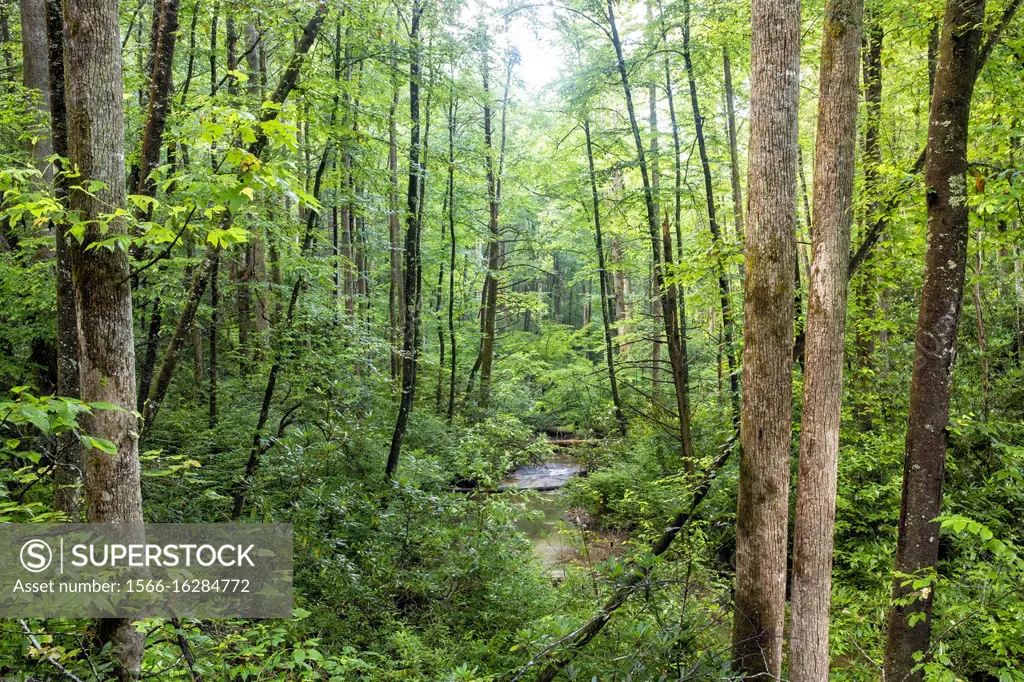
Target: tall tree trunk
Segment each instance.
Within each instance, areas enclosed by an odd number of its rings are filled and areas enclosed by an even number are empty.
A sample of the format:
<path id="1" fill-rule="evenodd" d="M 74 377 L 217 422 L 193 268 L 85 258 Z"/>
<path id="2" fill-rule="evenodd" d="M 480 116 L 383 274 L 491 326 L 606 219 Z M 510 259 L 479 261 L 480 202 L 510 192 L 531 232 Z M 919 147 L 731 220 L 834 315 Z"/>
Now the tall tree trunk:
<path id="1" fill-rule="evenodd" d="M 733 204 L 733 216 L 736 242 L 742 245 L 744 240 L 744 221 L 742 192 L 737 144 L 737 130 L 735 116 L 734 94 L 732 81 L 731 62 L 727 47 L 723 47 L 724 81 L 730 161 L 730 176 Z M 739 268 L 742 282 L 743 269 L 742 264 Z"/>
<path id="2" fill-rule="evenodd" d="M 921 576 L 934 567 L 938 554 L 939 525 L 933 522 L 941 508 L 952 376 L 966 267 L 969 211 L 965 175 L 970 105 L 978 69 L 980 36 L 985 14 L 985 0 L 947 0 L 931 105 L 925 177 L 927 216 L 927 246 L 925 274 L 916 333 L 916 348 L 911 386 L 897 550 L 895 569 L 899 574 Z M 896 577 L 893 587 L 893 604 L 889 610 L 884 666 L 885 680 L 919 682 L 924 675 L 914 656 L 928 650 L 934 589 L 918 591 L 905 578 Z"/>
<path id="3" fill-rule="evenodd" d="M 401 328 L 404 322 L 403 294 L 402 289 L 403 284 L 399 191 L 397 132 L 397 112 L 400 93 L 396 82 L 389 112 L 389 149 L 388 164 L 390 175 L 390 188 L 388 220 L 390 245 L 389 312 L 389 338 L 391 349 L 391 378 L 397 381 L 401 372 Z"/>
<path id="4" fill-rule="evenodd" d="M 617 65 L 624 94 L 643 184 L 647 219 L 652 252 L 653 286 L 662 306 L 666 335 L 666 339 L 678 409 L 681 417 L 685 411 L 682 401 L 686 392 L 683 383 L 683 371 L 678 322 L 678 304 L 675 297 L 675 289 L 665 285 L 666 266 L 671 264 L 671 253 L 662 255 L 664 236 L 658 222 L 658 213 L 655 203 L 654 188 L 650 180 L 644 146 L 642 141 L 633 103 L 627 68 L 615 18 L 612 0 L 607 0 L 606 8 L 609 25 L 609 36 L 615 49 Z"/>
<path id="5" fill-rule="evenodd" d="M 94 448 L 84 452 L 84 494 L 87 520 L 92 523 L 136 524 L 143 521 L 135 405 L 135 358 L 128 253 L 119 249 L 90 248 L 94 243 L 126 231 L 123 217 L 110 220 L 102 231 L 99 218 L 125 206 L 123 83 L 117 5 L 115 0 L 64 0 L 64 20 L 65 87 L 68 128 L 68 159 L 81 175 L 81 182 L 98 181 L 104 186 L 91 194 L 81 189 L 70 189 L 69 206 L 86 225 L 83 241 L 69 240 L 76 303 L 81 397 L 84 402 L 109 402 L 120 410 L 97 410 L 83 419 L 83 428 L 93 437 L 109 440 L 117 450 L 113 456 Z M 118 655 L 117 678 L 124 680 L 136 678 L 141 664 L 143 638 L 129 619 L 102 619 L 97 630 L 100 643 L 113 643 Z"/>
<path id="6" fill-rule="evenodd" d="M 155 11 L 154 23 L 155 27 L 153 65 L 150 81 L 149 102 L 141 150 L 137 183 L 134 188 L 136 194 L 154 196 L 156 187 L 150 180 L 150 173 L 159 165 L 165 127 L 170 107 L 170 96 L 173 75 L 172 71 L 178 25 L 179 0 L 163 0 Z"/>
<path id="7" fill-rule="evenodd" d="M 45 117 L 49 114 L 50 100 L 49 60 L 46 35 L 47 23 L 45 0 L 20 0 L 20 9 L 22 40 L 22 62 L 23 84 L 27 90 L 35 91 L 37 111 L 40 116 L 39 129 L 29 142 L 29 149 L 36 167 L 44 171 L 47 179 L 53 174 L 47 169 L 48 163 L 46 159 L 54 153 L 52 137 L 45 134 Z"/>
<path id="8" fill-rule="evenodd" d="M 826 6 L 821 53 L 814 180 L 813 257 L 808 289 L 804 383 L 794 541 L 790 641 L 789 677 L 792 682 L 827 682 L 830 673 L 829 628 L 832 560 L 840 430 L 852 195 L 856 148 L 856 127 L 863 0 L 829 0 Z"/>
<path id="9" fill-rule="evenodd" d="M 80 398 L 79 358 L 76 305 L 69 246 L 63 226 L 58 226 L 55 230 L 57 313 L 57 390 L 59 396 Z M 49 103 L 53 152 L 65 159 L 68 154 L 68 135 L 64 72 L 63 13 L 60 0 L 45 0 L 46 26 L 46 40 L 48 52 L 48 74 L 50 86 Z M 58 438 L 56 464 L 54 476 L 54 508 L 75 518 L 80 517 L 81 491 L 82 445 L 74 433 L 66 433 Z M 70 180 L 61 174 L 65 169 L 58 162 L 55 190 L 58 201 L 67 206 Z"/>
<path id="10" fill-rule="evenodd" d="M 410 114 L 409 180 L 407 189 L 404 286 L 405 312 L 403 335 L 401 393 L 400 403 L 385 470 L 385 476 L 389 481 L 395 476 L 399 462 L 402 444 L 414 402 L 417 360 L 417 335 L 419 323 L 420 243 L 419 203 L 420 133 L 420 99 L 421 46 L 419 35 L 420 20 L 424 9 L 421 0 L 413 0 L 409 36 L 412 49 L 409 70 Z"/>
<path id="11" fill-rule="evenodd" d="M 458 108 L 458 101 L 456 100 L 453 80 L 450 96 L 448 115 L 449 147 L 447 184 L 449 204 L 448 222 L 450 251 L 449 256 L 448 281 L 448 331 L 450 343 L 450 368 L 447 415 L 449 423 L 453 420 L 455 408 L 455 401 L 457 358 L 454 306 L 456 255 L 454 174 L 454 139 L 457 122 Z"/>
<path id="12" fill-rule="evenodd" d="M 657 87 L 653 78 L 647 88 L 649 110 L 648 117 L 650 139 L 648 160 L 655 215 L 661 217 L 660 195 L 659 148 L 659 135 L 657 109 Z M 663 327 L 663 309 L 661 304 L 659 291 L 655 288 L 655 278 L 652 276 L 651 309 L 654 325 L 652 334 L 651 393 L 656 404 L 660 404 L 661 382 L 661 336 Z M 646 0 L 646 16 L 648 27 L 654 27 L 654 20 L 651 0 Z M 672 253 L 663 253 L 663 258 L 666 264 L 671 260 Z M 667 267 L 663 273 L 664 279 L 670 275 Z M 653 264 L 651 268 L 658 268 L 657 264 Z"/>
<path id="13" fill-rule="evenodd" d="M 740 391 L 736 352 L 734 342 L 735 335 L 730 284 L 723 260 L 725 245 L 717 220 L 713 186 L 703 127 L 704 118 L 701 116 L 690 50 L 690 1 L 684 0 L 683 55 L 686 69 L 697 144 L 703 175 L 709 225 L 717 261 L 720 307 L 723 320 L 723 333 L 728 370 L 733 424 L 735 436 L 739 438 L 740 416 Z"/>
<path id="14" fill-rule="evenodd" d="M 592 199 L 595 230 L 595 241 L 598 263 L 598 272 L 600 287 L 602 321 L 605 345 L 605 353 L 611 394 L 616 418 L 621 435 L 625 435 L 627 431 L 627 423 L 622 410 L 615 371 L 611 324 L 613 311 L 611 310 L 612 304 L 608 294 L 608 275 L 605 265 L 604 249 L 600 218 L 600 204 L 597 187 L 589 120 L 584 120 L 584 128 Z"/>
<path id="15" fill-rule="evenodd" d="M 211 315 L 209 337 L 209 397 L 208 420 L 210 428 L 216 428 L 218 421 L 218 345 L 219 323 L 219 310 L 220 300 L 218 283 L 219 271 L 219 256 L 216 256 L 211 267 L 210 278 L 210 293 Z"/>
<path id="16" fill-rule="evenodd" d="M 681 442 L 684 467 L 695 460 L 692 433 L 692 414 L 690 398 L 689 360 L 685 293 L 682 287 L 673 283 L 673 296 L 678 300 L 678 340 L 680 349 L 681 367 L 682 374 L 680 383 L 682 391 L 678 405 L 680 412 Z M 680 136 L 674 101 L 670 62 L 667 56 L 664 63 L 666 95 L 668 103 L 673 142 L 674 170 L 674 225 L 677 243 L 677 259 L 681 264 L 683 260 L 682 243 L 682 173 Z M 673 252 L 670 245 L 671 239 L 669 233 L 663 233 L 663 239 L 666 245 L 666 252 L 670 258 Z"/>
<path id="17" fill-rule="evenodd" d="M 983 273 L 983 233 L 980 229 L 977 234 L 977 247 L 975 280 L 973 286 L 973 299 L 975 311 L 977 330 L 978 348 L 980 359 L 982 379 L 983 414 L 983 421 L 988 422 L 990 414 L 990 405 L 989 398 L 990 386 L 989 369 L 982 303 L 981 281 Z"/>
<path id="18" fill-rule="evenodd" d="M 500 149 L 496 163 L 494 157 L 492 139 L 492 125 L 489 95 L 488 71 L 489 57 L 486 51 L 487 40 L 485 40 L 483 63 L 485 156 L 489 210 L 487 254 L 487 274 L 485 279 L 482 333 L 480 356 L 480 393 L 479 406 L 485 410 L 489 405 L 492 370 L 493 366 L 498 284 L 497 276 L 501 265 L 501 229 L 499 219 L 506 140 L 506 128 L 508 99 L 513 69 L 517 58 L 510 54 L 502 103 L 500 135 Z"/>
<path id="19" fill-rule="evenodd" d="M 865 111 L 863 139 L 864 194 L 867 201 L 865 225 L 877 221 L 888 222 L 879 215 L 879 169 L 881 162 L 880 129 L 882 86 L 882 67 L 883 31 L 876 9 L 866 19 L 863 65 Z M 873 383 L 871 372 L 875 350 L 875 339 L 871 331 L 859 325 L 855 336 L 856 360 L 859 368 L 857 386 L 857 403 L 855 407 L 861 428 L 865 433 L 873 428 L 873 415 L 871 395 Z M 862 308 L 862 318 L 874 317 L 874 296 L 870 276 L 866 274 L 856 282 L 855 297 Z"/>
<path id="20" fill-rule="evenodd" d="M 793 275 L 795 257 L 797 149 L 797 125 L 799 104 L 800 0 L 754 0 L 752 8 L 752 57 L 745 284 L 745 319 L 740 470 L 736 530 L 736 568 L 733 635 L 733 665 L 748 679 L 780 676 L 785 600 L 787 529 L 792 407 Z"/>

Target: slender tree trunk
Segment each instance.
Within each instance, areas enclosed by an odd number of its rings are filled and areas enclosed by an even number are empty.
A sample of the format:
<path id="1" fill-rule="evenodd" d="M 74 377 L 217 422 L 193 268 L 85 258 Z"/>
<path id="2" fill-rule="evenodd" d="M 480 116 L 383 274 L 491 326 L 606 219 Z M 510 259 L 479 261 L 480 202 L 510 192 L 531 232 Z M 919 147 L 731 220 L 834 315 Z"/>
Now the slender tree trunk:
<path id="1" fill-rule="evenodd" d="M 726 247 L 717 220 L 712 179 L 703 128 L 704 118 L 701 116 L 690 50 L 690 1 L 684 0 L 683 50 L 684 63 L 686 68 L 697 144 L 703 175 L 709 224 L 717 260 L 719 297 L 722 317 L 726 360 L 727 361 L 734 432 L 738 435 L 740 424 L 740 393 L 737 361 L 734 339 L 735 335 L 732 308 L 730 283 L 722 258 Z"/>
<path id="2" fill-rule="evenodd" d="M 737 242 L 742 245 L 744 240 L 744 219 L 742 189 L 741 185 L 737 139 L 737 130 L 735 116 L 734 91 L 732 82 L 731 63 L 727 47 L 723 47 L 724 80 L 730 160 L 730 177 L 732 192 L 734 229 Z M 742 282 L 743 269 L 740 265 L 740 273 Z"/>
<path id="3" fill-rule="evenodd" d="M 76 301 L 81 399 L 86 402 L 109 402 L 121 410 L 96 410 L 82 420 L 84 429 L 93 437 L 109 440 L 117 450 L 113 456 L 94 448 L 84 453 L 84 493 L 87 521 L 94 523 L 138 524 L 143 521 L 135 405 L 135 360 L 128 254 L 120 249 L 89 248 L 94 243 L 126 231 L 123 218 L 111 219 L 103 232 L 97 219 L 125 206 L 123 83 L 117 5 L 116 0 L 64 0 L 64 19 L 69 31 L 64 35 L 65 85 L 68 128 L 68 159 L 81 175 L 81 182 L 98 181 L 104 186 L 91 194 L 79 189 L 70 189 L 69 206 L 86 225 L 83 242 L 68 239 Z M 100 644 L 112 643 L 117 651 L 117 678 L 131 680 L 138 676 L 144 641 L 130 619 L 102 619 L 97 630 Z"/>
<path id="4" fill-rule="evenodd" d="M 659 146 L 659 134 L 657 110 L 657 87 L 653 78 L 647 88 L 649 111 L 648 116 L 650 140 L 648 160 L 655 215 L 661 217 L 660 195 Z M 663 314 L 663 307 L 660 300 L 660 293 L 655 286 L 655 278 L 652 276 L 651 311 L 654 323 L 652 335 L 651 392 L 656 404 L 660 403 L 661 383 L 661 334 L 664 327 Z M 653 27 L 654 21 L 651 0 L 646 1 L 646 17 L 648 26 Z M 667 266 L 673 255 L 669 252 L 663 252 L 663 259 L 666 264 L 662 278 L 667 278 L 670 274 Z M 658 268 L 657 264 L 653 264 L 651 269 Z"/>
<path id="5" fill-rule="evenodd" d="M 154 196 L 156 187 L 150 180 L 151 171 L 159 165 L 165 127 L 170 107 L 170 96 L 173 74 L 172 70 L 178 26 L 178 16 L 179 0 L 163 0 L 159 5 L 159 10 L 155 9 L 154 26 L 155 26 L 153 64 L 150 80 L 149 102 L 143 138 L 135 194 Z"/>
<path id="6" fill-rule="evenodd" d="M 52 137 L 45 134 L 45 117 L 49 114 L 50 102 L 49 60 L 46 35 L 47 27 L 46 0 L 20 0 L 20 9 L 22 40 L 22 63 L 23 85 L 38 98 L 35 103 L 40 118 L 38 131 L 34 131 L 36 142 L 28 141 L 29 149 L 36 167 L 44 171 L 46 179 L 52 177 L 46 159 L 54 153 Z"/>
<path id="7" fill-rule="evenodd" d="M 402 287 L 403 283 L 399 194 L 397 131 L 397 111 L 400 93 L 396 82 L 389 112 L 389 148 L 388 165 L 390 173 L 390 184 L 389 211 L 388 218 L 390 243 L 389 314 L 390 321 L 389 332 L 391 351 L 391 378 L 397 381 L 401 372 L 401 329 L 404 319 L 403 296 Z"/>
<path id="8" fill-rule="evenodd" d="M 617 422 L 621 435 L 626 435 L 627 425 L 622 409 L 615 372 L 612 331 L 611 326 L 611 302 L 607 291 L 608 275 L 605 264 L 603 240 L 600 219 L 600 204 L 597 187 L 589 121 L 584 119 L 584 125 L 595 230 L 595 243 L 598 261 L 598 272 L 600 287 L 602 323 L 604 335 L 606 363 L 608 372 L 610 389 Z"/>
<path id="9" fill-rule="evenodd" d="M 667 345 L 678 409 L 681 418 L 687 410 L 683 402 L 686 392 L 683 382 L 684 375 L 678 323 L 678 304 L 675 297 L 675 288 L 665 285 L 666 265 L 671 265 L 671 253 L 663 254 L 664 235 L 658 224 L 658 214 L 655 202 L 654 188 L 650 180 L 644 146 L 640 135 L 628 77 L 628 72 L 617 27 L 612 0 L 608 0 L 606 6 L 609 25 L 609 35 L 616 53 L 618 71 L 623 89 L 632 133 L 643 183 L 648 227 L 652 251 L 653 286 L 661 302 L 664 319 Z"/>
<path id="10" fill-rule="evenodd" d="M 485 157 L 489 202 L 489 238 L 487 248 L 487 274 L 485 280 L 485 288 L 480 359 L 480 408 L 485 409 L 489 406 L 491 379 L 493 366 L 498 284 L 497 276 L 501 265 L 501 229 L 499 220 L 503 169 L 506 141 L 506 122 L 510 84 L 516 57 L 510 55 L 502 103 L 499 157 L 496 164 L 493 153 L 491 109 L 489 100 L 488 65 L 489 59 L 485 48 L 483 59 L 483 83 L 485 102 L 484 107 Z"/>
<path id="11" fill-rule="evenodd" d="M 789 676 L 792 682 L 828 682 L 830 666 L 829 629 L 832 560 L 842 397 L 842 383 L 848 282 L 849 251 L 858 104 L 858 74 L 861 44 L 863 0 L 829 0 L 826 6 L 821 53 L 814 181 L 813 258 L 808 290 L 804 384 L 794 542 L 791 614 Z"/>
<path id="12" fill-rule="evenodd" d="M 1014 288 L 1016 296 L 1016 322 L 1017 352 L 1018 364 L 1024 366 L 1024 269 L 1021 264 L 1021 259 L 1018 247 L 1014 245 L 1012 250 L 1014 277 Z"/>
<path id="13" fill-rule="evenodd" d="M 210 428 L 215 428 L 218 423 L 218 345 L 219 323 L 219 310 L 220 300 L 218 283 L 219 271 L 219 256 L 216 256 L 211 267 L 210 278 L 210 290 L 211 318 L 209 336 L 209 398 L 208 421 Z"/>
<path id="14" fill-rule="evenodd" d="M 454 307 L 456 255 L 454 174 L 454 139 L 457 122 L 458 108 L 458 102 L 455 97 L 454 84 L 453 80 L 448 115 L 449 145 L 448 168 L 448 185 L 447 183 L 449 206 L 448 221 L 450 250 L 449 257 L 448 280 L 448 331 L 450 343 L 450 368 L 447 415 L 449 423 L 453 420 L 455 407 L 457 356 Z"/>
<path id="15" fill-rule="evenodd" d="M 409 179 L 407 188 L 404 295 L 405 301 L 402 359 L 401 398 L 385 470 L 385 476 L 389 481 L 395 476 L 399 462 L 402 444 L 414 402 L 417 361 L 417 335 L 419 323 L 420 245 L 419 201 L 420 145 L 420 93 L 421 47 L 419 35 L 420 20 L 423 12 L 422 0 L 413 0 L 409 35 L 412 51 L 409 69 L 410 115 Z"/>
<path id="16" fill-rule="evenodd" d="M 983 421 L 988 423 L 990 412 L 989 394 L 990 389 L 989 366 L 982 305 L 981 280 L 983 273 L 983 251 L 982 246 L 983 232 L 978 230 L 977 237 L 976 272 L 973 287 L 973 299 L 976 317 L 977 333 L 982 379 L 983 413 Z"/>
<path id="17" fill-rule="evenodd" d="M 733 635 L 733 664 L 746 679 L 775 678 L 780 676 L 785 598 L 792 403 L 793 272 L 795 257 L 797 153 L 797 126 L 799 102 L 800 16 L 799 0 L 754 0 L 752 8 L 752 57 L 745 284 L 745 319 L 740 470 L 736 530 L 736 569 Z"/>
<path id="18" fill-rule="evenodd" d="M 916 350 L 912 376 L 895 571 L 902 575 L 922 576 L 935 566 L 938 554 L 939 525 L 932 521 L 941 509 L 952 377 L 966 266 L 969 210 L 965 177 L 970 105 L 979 64 L 979 47 L 985 12 L 985 0 L 947 0 L 930 113 L 925 179 L 928 224 L 925 274 L 916 333 Z M 934 589 L 916 590 L 904 577 L 895 578 L 893 588 L 893 604 L 889 610 L 884 666 L 885 679 L 891 682 L 919 682 L 924 675 L 914 656 L 929 649 Z"/>
<path id="19" fill-rule="evenodd" d="M 866 19 L 863 67 L 865 110 L 863 140 L 864 194 L 867 200 L 866 225 L 876 221 L 888 222 L 879 215 L 879 168 L 881 161 L 880 129 L 882 87 L 882 64 L 883 32 L 877 12 L 873 12 Z M 872 402 L 871 397 L 873 382 L 871 374 L 875 351 L 875 337 L 870 331 L 859 326 L 855 338 L 856 358 L 859 369 L 857 387 L 858 402 L 855 407 L 861 428 L 865 433 L 873 428 Z M 862 318 L 874 317 L 874 293 L 871 286 L 871 278 L 866 274 L 856 282 L 855 297 L 862 309 Z"/>
<path id="20" fill-rule="evenodd" d="M 59 396 L 80 398 L 79 358 L 75 297 L 70 250 L 63 226 L 58 226 L 55 230 L 57 312 L 57 390 Z M 60 0 L 45 0 L 46 36 L 50 90 L 49 103 L 53 152 L 64 159 L 68 154 L 68 138 L 64 70 L 63 13 Z M 81 490 L 77 487 L 82 481 L 82 445 L 74 433 L 68 433 L 58 437 L 55 476 L 54 508 L 76 518 L 81 516 Z M 70 180 L 59 174 L 66 169 L 58 162 L 55 189 L 57 200 L 67 206 Z"/>

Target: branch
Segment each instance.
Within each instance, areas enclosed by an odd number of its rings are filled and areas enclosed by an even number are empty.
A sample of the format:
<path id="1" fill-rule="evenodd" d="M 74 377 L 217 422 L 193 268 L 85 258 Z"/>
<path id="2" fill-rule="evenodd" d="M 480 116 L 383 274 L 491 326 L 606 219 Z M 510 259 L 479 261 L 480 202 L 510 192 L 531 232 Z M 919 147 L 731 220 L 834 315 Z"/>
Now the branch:
<path id="1" fill-rule="evenodd" d="M 54 658 L 50 655 L 47 655 L 46 660 L 57 670 L 69 679 L 75 682 L 83 682 L 81 679 L 69 671 Z M 44 648 L 38 640 L 32 633 L 25 620 L 18 620 L 26 636 L 34 648 L 42 651 Z"/>

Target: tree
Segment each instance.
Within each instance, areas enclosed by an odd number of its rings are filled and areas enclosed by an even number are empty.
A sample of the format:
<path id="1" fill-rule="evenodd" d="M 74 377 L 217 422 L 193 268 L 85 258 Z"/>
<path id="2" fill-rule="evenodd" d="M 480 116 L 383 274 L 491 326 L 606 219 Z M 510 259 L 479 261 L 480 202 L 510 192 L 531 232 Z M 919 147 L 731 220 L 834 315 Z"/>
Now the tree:
<path id="1" fill-rule="evenodd" d="M 69 241 L 77 316 L 81 399 L 87 402 L 108 402 L 114 409 L 96 410 L 83 421 L 90 436 L 111 442 L 113 454 L 94 447 L 83 452 L 84 496 L 87 520 L 92 523 L 140 524 L 143 520 L 138 449 L 138 425 L 135 415 L 135 360 L 131 290 L 128 254 L 120 247 L 107 248 L 98 245 L 110 237 L 125 234 L 125 220 L 111 213 L 125 207 L 124 131 L 123 88 L 117 5 L 116 0 L 81 0 L 64 2 L 64 50 L 69 163 L 81 174 L 67 196 L 69 209 L 75 212 L 84 230 Z M 113 643 L 117 651 L 119 679 L 128 680 L 137 676 L 142 656 L 143 638 L 130 619 L 102 619 L 98 629 L 100 643 Z M 90 183 L 98 183 L 92 193 L 86 190 Z"/>
<path id="2" fill-rule="evenodd" d="M 793 320 L 793 278 L 795 251 L 797 150 L 797 120 L 799 100 L 799 0 L 754 0 L 752 8 L 752 55 L 744 307 L 745 312 L 740 467 L 736 530 L 736 569 L 732 642 L 734 667 L 749 680 L 762 676 L 779 677 L 781 667 L 785 593 L 791 419 Z"/>
<path id="3" fill-rule="evenodd" d="M 417 368 L 421 271 L 420 248 L 421 229 L 419 205 L 421 185 L 420 180 L 421 154 L 420 131 L 420 84 L 421 60 L 420 23 L 424 9 L 420 0 L 414 0 L 409 25 L 409 38 L 411 45 L 411 56 L 409 69 L 410 115 L 411 124 L 409 154 L 409 176 L 407 192 L 406 214 L 404 304 L 405 314 L 403 332 L 401 387 L 400 405 L 393 432 L 384 476 L 390 480 L 396 473 L 410 413 L 414 404 Z"/>
<path id="4" fill-rule="evenodd" d="M 814 180 L 813 257 L 808 287 L 803 400 L 794 540 L 789 675 L 794 682 L 827 682 L 830 668 L 829 641 L 832 559 L 840 431 L 850 233 L 856 144 L 857 86 L 860 59 L 863 0 L 830 0 L 826 7 L 822 41 Z"/>
<path id="5" fill-rule="evenodd" d="M 915 337 L 915 351 L 907 429 L 893 597 L 888 617 L 884 665 L 886 680 L 920 681 L 923 677 L 917 656 L 926 655 L 929 646 L 934 588 L 914 588 L 914 579 L 928 578 L 938 558 L 939 525 L 933 520 L 941 510 L 953 368 L 966 269 L 969 208 L 967 201 L 966 174 L 970 107 L 979 65 L 979 48 L 985 8 L 985 0 L 947 0 L 930 110 L 925 178 L 928 224 L 925 274 Z"/>

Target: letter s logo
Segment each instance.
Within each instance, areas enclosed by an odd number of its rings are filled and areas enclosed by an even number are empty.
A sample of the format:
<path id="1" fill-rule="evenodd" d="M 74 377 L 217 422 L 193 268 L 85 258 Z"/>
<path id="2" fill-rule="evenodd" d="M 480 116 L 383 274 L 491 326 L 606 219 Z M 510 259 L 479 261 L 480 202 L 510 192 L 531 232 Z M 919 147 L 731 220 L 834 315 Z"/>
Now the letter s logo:
<path id="1" fill-rule="evenodd" d="M 52 561 L 52 550 L 46 542 L 38 539 L 33 539 L 24 543 L 21 549 L 20 556 L 21 563 L 25 569 L 33 573 L 38 573 L 47 569 Z"/>

